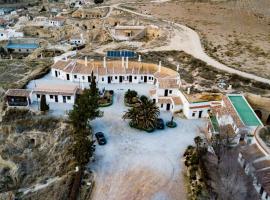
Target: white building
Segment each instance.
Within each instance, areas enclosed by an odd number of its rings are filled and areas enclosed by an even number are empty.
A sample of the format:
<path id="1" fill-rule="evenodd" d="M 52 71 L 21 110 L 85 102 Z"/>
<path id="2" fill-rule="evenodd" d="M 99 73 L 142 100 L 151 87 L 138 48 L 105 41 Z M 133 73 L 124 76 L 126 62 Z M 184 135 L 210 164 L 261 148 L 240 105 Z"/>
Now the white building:
<path id="1" fill-rule="evenodd" d="M 34 18 L 33 21 L 30 22 L 30 25 L 33 26 L 49 26 L 49 19 L 46 17 L 42 16 L 38 16 Z"/>
<path id="2" fill-rule="evenodd" d="M 0 29 L 0 41 L 4 40 L 8 40 L 9 39 L 9 35 L 8 31 L 4 30 L 5 29 Z"/>
<path id="3" fill-rule="evenodd" d="M 63 26 L 65 21 L 65 18 L 63 17 L 58 16 L 58 17 L 51 18 L 49 21 L 49 26 L 58 27 Z"/>
<path id="4" fill-rule="evenodd" d="M 38 86 L 33 89 L 32 94 L 32 100 L 38 102 L 40 102 L 42 94 L 43 95 L 45 95 L 47 104 L 48 103 L 61 103 L 74 104 L 75 102 L 76 95 L 79 89 L 78 86 L 70 85 L 61 85 L 49 84 L 43 85 L 39 84 Z"/>
<path id="5" fill-rule="evenodd" d="M 219 99 L 215 96 L 211 99 L 209 95 L 205 99 L 196 94 L 189 94 L 181 91 L 181 81 L 178 72 L 166 67 L 161 66 L 161 64 L 144 63 L 139 61 L 131 61 L 127 58 L 122 58 L 122 60 L 115 60 L 107 61 L 105 57 L 103 61 L 88 61 L 87 58 L 84 60 L 74 60 L 68 59 L 56 61 L 52 67 L 51 74 L 57 78 L 73 82 L 86 83 L 91 81 L 91 74 L 93 71 L 95 79 L 98 83 L 113 84 L 144 83 L 153 85 L 153 89 L 150 92 L 150 96 L 154 102 L 156 102 L 161 110 L 173 112 L 182 111 L 188 119 L 194 119 L 207 117 L 212 105 L 217 103 L 220 104 Z"/>
<path id="6" fill-rule="evenodd" d="M 4 40 L 8 40 L 14 38 L 20 38 L 24 37 L 24 36 L 23 32 L 16 32 L 15 30 L 11 29 L 0 29 L 0 41 Z"/>
<path id="7" fill-rule="evenodd" d="M 84 45 L 85 43 L 85 42 L 84 38 L 82 34 L 78 35 L 80 36 L 72 36 L 69 41 L 71 45 L 75 45 L 79 46 L 80 45 Z"/>

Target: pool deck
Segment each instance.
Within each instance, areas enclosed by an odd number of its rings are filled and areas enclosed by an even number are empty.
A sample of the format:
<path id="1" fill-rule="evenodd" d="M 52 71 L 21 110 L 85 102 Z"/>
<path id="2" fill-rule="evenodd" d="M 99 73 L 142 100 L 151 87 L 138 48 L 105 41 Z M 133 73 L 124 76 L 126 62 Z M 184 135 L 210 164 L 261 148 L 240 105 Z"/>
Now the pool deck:
<path id="1" fill-rule="evenodd" d="M 247 126 L 258 126 L 262 125 L 262 123 L 256 115 L 255 113 L 246 100 L 243 95 L 228 95 L 228 99 L 229 99 L 233 106 L 243 123 Z"/>

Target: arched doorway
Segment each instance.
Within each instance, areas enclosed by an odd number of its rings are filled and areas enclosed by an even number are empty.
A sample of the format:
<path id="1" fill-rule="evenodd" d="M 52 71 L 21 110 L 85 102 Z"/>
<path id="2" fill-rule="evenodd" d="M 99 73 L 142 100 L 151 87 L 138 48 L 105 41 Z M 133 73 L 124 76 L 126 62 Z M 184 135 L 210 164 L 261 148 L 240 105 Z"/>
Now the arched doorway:
<path id="1" fill-rule="evenodd" d="M 259 119 L 262 119 L 262 112 L 260 110 L 256 110 L 254 111 Z"/>

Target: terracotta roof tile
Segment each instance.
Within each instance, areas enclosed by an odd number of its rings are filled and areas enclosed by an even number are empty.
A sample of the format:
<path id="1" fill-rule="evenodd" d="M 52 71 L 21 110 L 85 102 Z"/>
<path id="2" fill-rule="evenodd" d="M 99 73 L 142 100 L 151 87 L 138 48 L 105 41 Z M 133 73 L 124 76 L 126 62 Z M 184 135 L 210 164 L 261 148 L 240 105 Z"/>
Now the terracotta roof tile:
<path id="1" fill-rule="evenodd" d="M 8 89 L 6 93 L 5 92 L 5 96 L 9 96 L 24 97 L 29 97 L 29 96 L 31 92 L 29 90 L 23 89 Z"/>

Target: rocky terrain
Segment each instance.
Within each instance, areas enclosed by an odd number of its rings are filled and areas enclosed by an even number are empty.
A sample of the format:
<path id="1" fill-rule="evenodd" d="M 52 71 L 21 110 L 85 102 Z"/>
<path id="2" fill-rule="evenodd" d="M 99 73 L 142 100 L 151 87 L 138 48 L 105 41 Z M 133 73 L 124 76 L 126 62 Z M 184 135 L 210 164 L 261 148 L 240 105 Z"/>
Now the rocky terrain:
<path id="1" fill-rule="evenodd" d="M 26 110 L 7 110 L 0 125 L 0 155 L 0 199 L 6 199 L 7 195 L 17 197 L 21 199 L 66 199 L 69 193 L 68 193 L 73 172 L 75 168 L 73 159 L 70 155 L 69 148 L 71 141 L 69 136 L 70 128 L 64 121 L 48 117 L 50 118 L 37 115 Z M 41 193 L 43 197 L 39 197 Z"/>
<path id="2" fill-rule="evenodd" d="M 270 3 L 268 0 L 245 0 L 223 1 L 187 1 L 167 1 L 163 3 L 149 3 L 148 1 L 144 1 L 140 4 L 130 4 L 131 7 L 139 12 L 146 13 L 164 19 L 176 22 L 190 27 L 200 34 L 204 47 L 208 54 L 223 63 L 234 68 L 268 78 L 270 77 L 270 67 L 269 63 L 270 59 L 269 54 L 270 50 L 269 39 L 270 25 L 270 15 L 269 11 Z"/>

